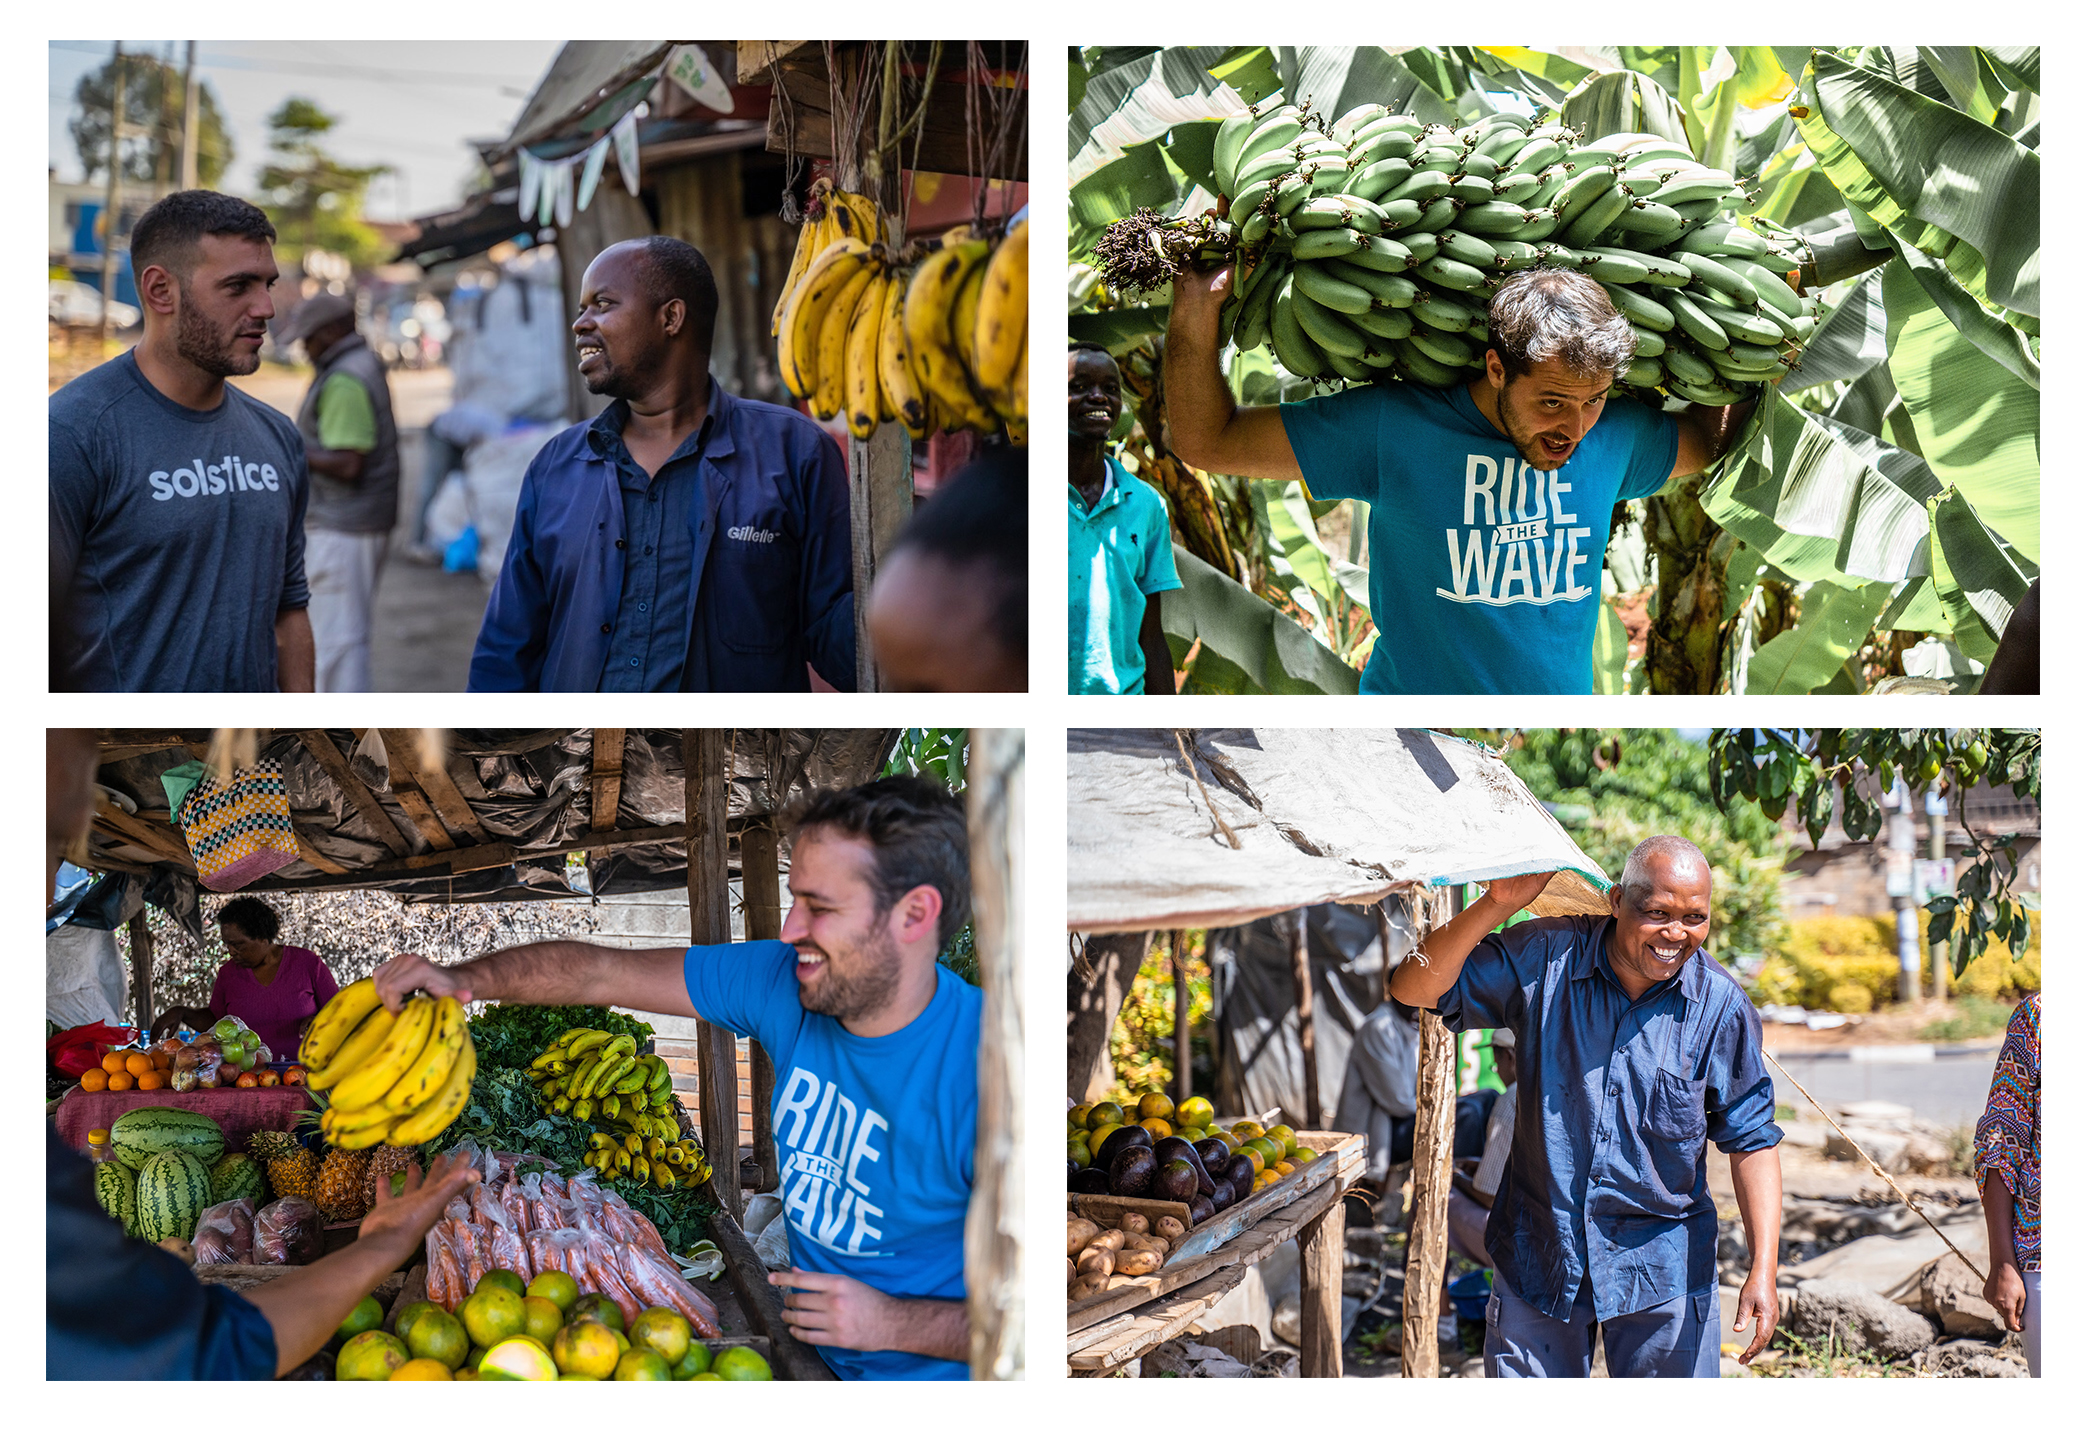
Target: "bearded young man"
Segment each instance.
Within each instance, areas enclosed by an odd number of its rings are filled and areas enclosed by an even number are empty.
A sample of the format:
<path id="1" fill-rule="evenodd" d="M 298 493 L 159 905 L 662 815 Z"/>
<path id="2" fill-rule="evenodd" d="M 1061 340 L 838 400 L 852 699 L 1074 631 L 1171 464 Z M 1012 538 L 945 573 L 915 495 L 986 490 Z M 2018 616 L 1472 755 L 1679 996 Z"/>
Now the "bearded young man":
<path id="1" fill-rule="evenodd" d="M 72 649 L 52 654 L 53 683 L 69 689 L 99 691 L 311 691 L 315 672 L 304 561 L 307 474 L 303 442 L 291 420 L 225 383 L 227 377 L 255 373 L 273 307 L 275 231 L 259 209 L 233 196 L 192 189 L 170 195 L 146 209 L 132 232 L 130 253 L 143 315 L 144 336 L 134 349 L 75 379 L 50 397 L 49 517 L 52 598 L 66 609 L 52 623 Z"/>
<path id="2" fill-rule="evenodd" d="M 1739 1294 L 1734 1330 L 1755 1329 L 1738 1361 L 1746 1365 L 1767 1346 L 1779 1317 L 1776 1287 L 1781 1199 L 1774 1084 L 1762 1061 L 1759 1017 L 1735 979 L 1701 948 L 1709 927 L 1711 874 L 1702 852 L 1680 836 L 1656 836 L 1635 848 L 1610 896 L 1610 915 L 1534 919 L 1496 929 L 1544 891 L 1550 872 L 1499 878 L 1396 968 L 1389 987 L 1398 1000 L 1439 1011 L 1447 1028 L 1514 1030 L 1518 1084 L 1512 1144 L 1483 1235 L 1496 1272 L 1486 1318 L 1486 1375 L 1506 1377 L 1589 1377 L 1597 1327 L 1611 1377 L 1718 1377 L 1717 1218 L 1705 1179 L 1708 1143 L 1725 1152 L 1753 1264 Z"/>
<path id="3" fill-rule="evenodd" d="M 615 400 L 598 417 L 555 435 L 530 463 L 517 504 L 514 527 L 472 659 L 468 687 L 472 691 L 809 691 L 811 668 L 837 690 L 854 690 L 856 666 L 850 503 L 842 450 L 816 422 L 792 409 L 733 396 L 708 373 L 719 294 L 708 263 L 696 248 L 676 238 L 655 236 L 610 245 L 585 270 L 573 332 L 579 372 L 589 391 Z"/>
<path id="4" fill-rule="evenodd" d="M 1611 387 L 1634 359 L 1636 336 L 1597 282 L 1575 271 L 1539 267 L 1508 276 L 1490 300 L 1485 373 L 1464 385 L 1439 390 L 1414 382 L 1387 382 L 1277 407 L 1238 408 L 1218 367 L 1218 319 L 1233 273 L 1175 279 L 1164 363 L 1171 447 L 1195 467 L 1238 476 L 1305 483 L 1314 499 L 1352 498 L 1369 503 L 1370 607 L 1381 633 L 1360 682 L 1362 693 L 1591 694 L 1602 568 L 1614 506 L 1701 470 L 1723 453 L 1752 406 L 1690 407 L 1676 419 L 1635 401 L 1608 403 Z"/>
<path id="5" fill-rule="evenodd" d="M 981 993 L 938 964 L 937 956 L 969 917 L 968 842 L 962 805 L 941 786 L 917 777 L 895 777 L 813 796 L 789 815 L 791 905 L 779 940 L 633 952 L 562 941 L 519 946 L 450 968 L 403 955 L 378 968 L 376 986 L 394 1010 L 411 990 L 531 1005 L 602 1004 L 700 1018 L 761 1042 L 776 1070 L 772 1116 L 793 1267 L 769 1279 L 785 1289 L 785 1318 L 842 1379 L 964 1379 L 969 1341 L 964 1279 L 964 1230 L 973 1179 Z M 736 1157 L 736 1150 L 709 1150 L 713 1161 Z"/>

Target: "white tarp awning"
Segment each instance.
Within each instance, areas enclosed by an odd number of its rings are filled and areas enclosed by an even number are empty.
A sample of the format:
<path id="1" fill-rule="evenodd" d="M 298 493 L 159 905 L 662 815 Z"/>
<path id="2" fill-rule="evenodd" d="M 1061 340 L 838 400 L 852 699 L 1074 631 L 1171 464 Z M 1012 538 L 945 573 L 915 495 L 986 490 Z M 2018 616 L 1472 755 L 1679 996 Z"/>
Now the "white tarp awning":
<path id="1" fill-rule="evenodd" d="M 1605 913 L 1608 878 L 1501 760 L 1477 745 L 1424 730 L 1289 729 L 1211 730 L 1074 729 L 1068 733 L 1068 929 L 1096 933 L 1238 925 L 1274 913 L 1328 902 L 1371 903 L 1408 886 L 1439 886 L 1546 870 L 1559 872 L 1531 908 L 1535 914 Z"/>

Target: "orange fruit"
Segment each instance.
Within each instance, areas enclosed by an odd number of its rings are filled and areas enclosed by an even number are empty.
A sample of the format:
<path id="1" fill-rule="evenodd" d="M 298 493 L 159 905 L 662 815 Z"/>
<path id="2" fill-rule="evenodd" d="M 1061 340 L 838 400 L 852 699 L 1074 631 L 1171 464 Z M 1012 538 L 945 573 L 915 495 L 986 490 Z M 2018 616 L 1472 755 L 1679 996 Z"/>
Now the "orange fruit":
<path id="1" fill-rule="evenodd" d="M 116 1092 L 129 1091 L 133 1086 L 135 1081 L 128 1072 L 115 1072 L 108 1075 L 107 1086 L 108 1091 Z"/>
<path id="2" fill-rule="evenodd" d="M 170 1071 L 173 1063 L 173 1055 L 164 1049 L 155 1049 L 150 1052 L 156 1067 L 161 1070 Z"/>
<path id="3" fill-rule="evenodd" d="M 414 1358 L 403 1364 L 391 1373 L 389 1380 L 453 1380 L 450 1369 L 444 1362 L 429 1358 Z"/>
<path id="4" fill-rule="evenodd" d="M 81 1088 L 88 1092 L 98 1092 L 107 1088 L 108 1073 L 99 1066 L 86 1071 L 81 1075 L 79 1083 Z"/>
<path id="5" fill-rule="evenodd" d="M 104 1071 L 111 1073 L 125 1072 L 127 1056 L 123 1051 L 111 1050 L 101 1059 L 101 1066 Z"/>
<path id="6" fill-rule="evenodd" d="M 155 1069 L 137 1077 L 135 1087 L 142 1091 L 155 1091 L 167 1086 L 167 1074 Z"/>
<path id="7" fill-rule="evenodd" d="M 125 1071 L 136 1077 L 152 1072 L 155 1066 L 150 1055 L 142 1051 L 129 1054 L 125 1059 L 124 1064 Z"/>

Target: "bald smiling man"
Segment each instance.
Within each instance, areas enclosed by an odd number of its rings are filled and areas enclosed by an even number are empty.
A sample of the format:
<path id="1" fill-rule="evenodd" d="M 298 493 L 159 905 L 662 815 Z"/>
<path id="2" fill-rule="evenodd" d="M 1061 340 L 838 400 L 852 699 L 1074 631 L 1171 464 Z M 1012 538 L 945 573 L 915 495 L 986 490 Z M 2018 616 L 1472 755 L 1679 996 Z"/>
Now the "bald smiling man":
<path id="1" fill-rule="evenodd" d="M 1496 1269 L 1486 1335 L 1486 1372 L 1493 1377 L 1589 1377 L 1594 1330 L 1601 1332 L 1610 1377 L 1717 1377 L 1719 1368 L 1716 1211 L 1706 1188 L 1708 1144 L 1727 1154 L 1753 1262 L 1739 1299 L 1735 1331 L 1754 1326 L 1743 1364 L 1765 1349 L 1779 1318 L 1775 1292 L 1781 1189 L 1773 1081 L 1763 1066 L 1758 1016 L 1736 981 L 1701 947 L 1710 925 L 1711 871 L 1700 850 L 1680 836 L 1656 836 L 1637 846 L 1609 895 L 1610 915 L 1540 918 L 1497 929 L 1542 894 L 1550 872 L 1503 878 L 1422 944 L 1423 960 L 1407 959 L 1394 972 L 1390 991 L 1401 1001 L 1439 1011 L 1448 1029 L 1507 1028 L 1516 1035 L 1520 1087 L 1511 1152 L 1487 1223 L 1484 1243 Z"/>

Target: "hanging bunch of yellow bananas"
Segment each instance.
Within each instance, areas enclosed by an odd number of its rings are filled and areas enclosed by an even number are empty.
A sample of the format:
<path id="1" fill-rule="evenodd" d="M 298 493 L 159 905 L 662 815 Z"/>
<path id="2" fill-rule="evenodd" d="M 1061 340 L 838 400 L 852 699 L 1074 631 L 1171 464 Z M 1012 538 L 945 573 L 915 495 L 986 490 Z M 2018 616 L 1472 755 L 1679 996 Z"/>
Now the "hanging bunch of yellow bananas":
<path id="1" fill-rule="evenodd" d="M 851 433 L 866 440 L 882 422 L 898 421 L 915 441 L 941 429 L 1007 430 L 1020 442 L 1026 439 L 1027 225 L 1018 223 L 997 246 L 963 227 L 951 232 L 918 265 L 908 265 L 889 247 L 883 218 L 869 197 L 834 189 L 821 180 L 814 188 L 815 213 L 801 229 L 796 254 L 772 323 L 783 384 L 823 421 L 845 413 Z"/>
<path id="2" fill-rule="evenodd" d="M 408 1147 L 422 1145 L 448 1127 L 467 1105 L 477 1060 L 463 1009 L 453 997 L 410 996 L 396 1016 L 383 1007 L 372 980 L 365 977 L 340 990 L 315 1017 L 300 1049 L 309 1088 L 332 1092 L 319 1126 L 329 1142 L 346 1149 L 363 1149 L 382 1143 Z"/>

